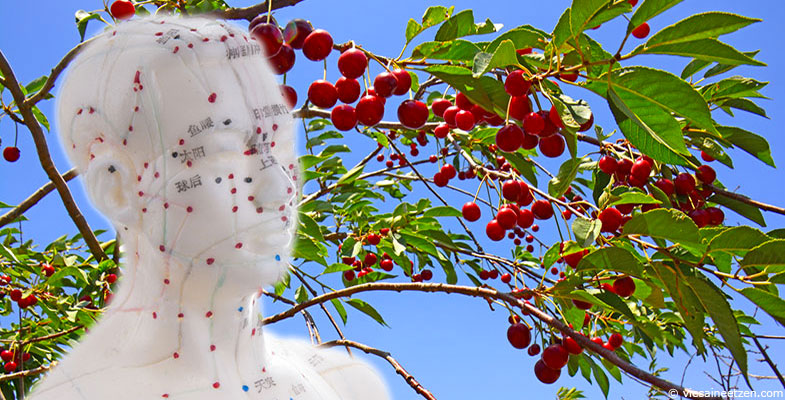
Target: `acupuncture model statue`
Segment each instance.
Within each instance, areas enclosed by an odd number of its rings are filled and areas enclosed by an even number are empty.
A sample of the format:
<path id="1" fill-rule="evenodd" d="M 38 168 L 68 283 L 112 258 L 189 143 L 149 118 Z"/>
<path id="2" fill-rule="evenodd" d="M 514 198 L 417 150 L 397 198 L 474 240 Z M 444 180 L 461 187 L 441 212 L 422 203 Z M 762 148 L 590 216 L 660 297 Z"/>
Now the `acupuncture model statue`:
<path id="1" fill-rule="evenodd" d="M 285 269 L 295 224 L 298 177 L 293 120 L 278 91 L 278 85 L 257 43 L 238 29 L 222 21 L 168 17 L 125 22 L 98 35 L 73 62 L 61 88 L 57 110 L 60 135 L 67 154 L 83 175 L 85 188 L 95 207 L 111 220 L 119 234 L 123 252 L 121 281 L 107 311 L 81 342 L 31 391 L 31 400 L 175 399 L 190 400 L 268 399 L 273 400 L 388 400 L 387 387 L 373 368 L 336 350 L 319 350 L 304 342 L 273 337 L 263 331 L 256 301 L 262 286 L 274 283 Z"/>

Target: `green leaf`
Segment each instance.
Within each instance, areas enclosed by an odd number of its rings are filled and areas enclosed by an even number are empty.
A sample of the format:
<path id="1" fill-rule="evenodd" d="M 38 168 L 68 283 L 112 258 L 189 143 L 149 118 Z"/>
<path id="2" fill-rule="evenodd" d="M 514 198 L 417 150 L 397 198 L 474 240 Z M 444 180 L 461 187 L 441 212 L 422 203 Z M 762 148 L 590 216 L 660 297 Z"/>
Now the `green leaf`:
<path id="1" fill-rule="evenodd" d="M 702 303 L 703 307 L 711 317 L 723 338 L 725 344 L 730 351 L 746 378 L 747 372 L 747 353 L 742 343 L 741 334 L 739 330 L 739 324 L 735 317 L 731 307 L 722 291 L 709 281 L 701 277 L 686 275 L 687 283 L 694 291 L 698 300 Z"/>
<path id="2" fill-rule="evenodd" d="M 745 27 L 753 23 L 763 21 L 759 19 L 750 18 L 730 13 L 722 12 L 707 12 L 705 13 L 695 14 L 661 30 L 649 38 L 644 46 L 650 48 L 660 45 L 694 41 L 701 39 L 717 38 L 721 35 L 733 32 Z"/>
<path id="3" fill-rule="evenodd" d="M 441 25 L 435 36 L 435 41 L 447 41 L 466 36 L 478 34 L 482 34 L 495 32 L 498 28 L 489 20 L 482 24 L 475 24 L 472 10 L 464 10 L 454 15 Z"/>
<path id="4" fill-rule="evenodd" d="M 556 47 L 557 49 L 571 37 L 571 33 L 572 31 L 570 23 L 570 17 L 571 11 L 568 7 L 562 14 L 559 19 L 551 35 L 552 37 L 552 45 Z"/>
<path id="5" fill-rule="evenodd" d="M 602 222 L 597 219 L 589 220 L 581 218 L 576 218 L 572 225 L 572 229 L 579 247 L 588 247 L 594 243 L 601 233 Z"/>
<path id="6" fill-rule="evenodd" d="M 416 36 L 423 31 L 423 27 L 417 22 L 413 19 L 409 19 L 406 29 L 405 33 L 406 39 L 406 43 L 408 43 Z"/>
<path id="7" fill-rule="evenodd" d="M 680 76 L 682 79 L 686 79 L 690 77 L 701 70 L 707 67 L 711 62 L 699 59 L 694 59 L 684 68 Z"/>
<path id="8" fill-rule="evenodd" d="M 573 0 L 570 10 L 570 24 L 572 36 L 577 36 L 585 30 L 590 20 L 607 6 L 612 1 L 606 0 Z"/>
<path id="9" fill-rule="evenodd" d="M 683 0 L 644 0 L 633 15 L 628 25 L 627 32 L 629 33 L 638 26 L 663 12 L 681 2 Z"/>
<path id="10" fill-rule="evenodd" d="M 628 2 L 621 1 L 623 2 L 610 3 L 593 16 L 590 21 L 586 25 L 586 29 L 595 28 L 606 22 L 616 18 L 617 17 L 628 12 L 632 11 L 632 5 Z"/>
<path id="11" fill-rule="evenodd" d="M 643 277 L 643 265 L 630 251 L 620 247 L 611 246 L 599 249 L 583 257 L 576 268 L 576 270 L 608 270 L 615 271 L 638 277 Z"/>
<path id="12" fill-rule="evenodd" d="M 623 235 L 640 235 L 663 239 L 680 244 L 684 244 L 701 245 L 701 237 L 697 227 L 693 221 L 683 213 L 672 209 L 655 209 L 635 216 L 623 225 Z"/>
<path id="13" fill-rule="evenodd" d="M 759 208 L 756 207 L 726 196 L 721 194 L 716 194 L 707 200 L 724 206 L 732 210 L 742 216 L 758 224 L 763 227 L 766 227 L 765 220 Z"/>
<path id="14" fill-rule="evenodd" d="M 33 106 L 32 109 L 33 114 L 36 120 L 49 131 L 50 129 L 50 125 L 48 120 L 44 113 L 37 107 L 39 106 Z"/>
<path id="15" fill-rule="evenodd" d="M 750 78 L 746 78 L 738 76 L 734 76 L 717 82 L 706 85 L 700 88 L 700 92 L 705 99 L 712 101 L 717 101 L 718 99 L 729 98 L 758 97 L 766 97 L 757 92 L 769 84 L 766 82 L 761 82 Z"/>
<path id="16" fill-rule="evenodd" d="M 785 270 L 785 239 L 775 239 L 766 242 L 750 250 L 739 263 L 742 268 L 754 267 L 761 267 L 766 268 L 771 272 L 780 272 Z M 774 269 L 770 267 L 781 267 Z"/>
<path id="17" fill-rule="evenodd" d="M 341 318 L 342 321 L 344 325 L 346 324 L 347 320 L 347 313 L 343 305 L 340 300 L 336 299 L 331 299 L 331 302 Z"/>
<path id="18" fill-rule="evenodd" d="M 453 207 L 449 206 L 438 206 L 430 208 L 424 212 L 423 217 L 443 217 L 447 216 L 452 217 L 462 217 L 462 212 Z"/>
<path id="19" fill-rule="evenodd" d="M 436 25 L 448 19 L 453 13 L 454 7 L 434 6 L 427 8 L 422 18 L 422 25 L 425 29 Z"/>
<path id="20" fill-rule="evenodd" d="M 299 303 L 303 303 L 307 301 L 308 301 L 309 297 L 308 293 L 305 288 L 303 285 L 299 286 L 295 293 L 295 300 Z"/>
<path id="21" fill-rule="evenodd" d="M 313 239 L 298 235 L 297 236 L 293 249 L 292 256 L 299 259 L 315 261 L 327 267 L 323 250 Z"/>
<path id="22" fill-rule="evenodd" d="M 25 89 L 28 94 L 32 94 L 39 91 L 44 85 L 48 77 L 46 76 L 42 76 L 38 78 L 37 78 L 29 83 L 25 86 Z"/>
<path id="23" fill-rule="evenodd" d="M 742 255 L 746 254 L 749 250 L 766 242 L 772 240 L 758 229 L 746 226 L 739 226 L 730 228 L 720 233 L 712 238 L 709 244 L 709 251 L 713 252 L 718 251 L 729 252 L 735 254 Z"/>
<path id="24" fill-rule="evenodd" d="M 362 173 L 365 166 L 365 164 L 361 164 L 363 165 L 358 165 L 353 168 L 342 176 L 336 183 L 338 185 L 344 184 L 348 185 L 353 183 Z"/>
<path id="25" fill-rule="evenodd" d="M 765 66 L 766 64 L 753 59 L 729 45 L 722 42 L 716 39 L 708 38 L 687 42 L 683 42 L 668 44 L 662 44 L 655 47 L 643 48 L 635 53 L 644 54 L 657 54 L 674 55 L 688 57 L 730 65 L 740 65 L 745 64 L 759 66 Z"/>
<path id="26" fill-rule="evenodd" d="M 548 182 L 548 191 L 551 196 L 555 197 L 559 197 L 565 193 L 572 183 L 576 176 L 578 171 L 583 163 L 590 161 L 588 158 L 572 158 L 565 161 L 560 167 L 557 175 Z"/>
<path id="27" fill-rule="evenodd" d="M 623 204 L 661 204 L 662 202 L 649 195 L 643 193 L 637 192 L 627 192 L 621 194 L 619 199 L 612 202 L 609 206 L 613 206 Z"/>
<path id="28" fill-rule="evenodd" d="M 785 328 L 785 300 L 769 292 L 756 288 L 745 288 L 739 291 L 746 297 L 767 313 L 781 325 Z"/>
<path id="29" fill-rule="evenodd" d="M 717 104 L 725 108 L 729 107 L 745 111 L 761 116 L 765 118 L 769 118 L 766 113 L 765 109 L 762 108 L 752 101 L 746 98 L 735 98 L 726 100 Z"/>
<path id="30" fill-rule="evenodd" d="M 518 60 L 515 46 L 511 40 L 504 40 L 500 44 L 493 53 L 480 52 L 475 55 L 473 63 L 473 77 L 476 78 L 496 68 L 506 67 L 512 65 L 518 65 Z"/>
<path id="31" fill-rule="evenodd" d="M 765 163 L 775 168 L 775 165 L 768 143 L 766 139 L 754 133 L 735 127 L 717 126 L 717 128 L 723 138 Z"/>
<path id="32" fill-rule="evenodd" d="M 417 59 L 433 59 L 457 61 L 466 61 L 473 60 L 480 51 L 480 48 L 472 42 L 460 39 L 444 42 L 431 41 L 433 42 L 424 42 L 413 49 L 412 54 L 412 58 Z"/>
<path id="33" fill-rule="evenodd" d="M 346 303 L 369 316 L 375 320 L 375 321 L 384 326 L 389 326 L 375 308 L 374 308 L 369 304 L 362 300 L 358 299 L 348 299 Z"/>
<path id="34" fill-rule="evenodd" d="M 80 35 L 80 42 L 84 40 L 86 28 L 89 21 L 95 19 L 100 19 L 100 14 L 96 13 L 89 13 L 84 10 L 78 10 L 75 14 L 75 18 L 77 26 L 78 31 Z"/>
<path id="35" fill-rule="evenodd" d="M 634 99 L 629 99 L 632 104 L 628 104 L 612 90 L 607 93 L 610 107 L 619 127 L 626 138 L 637 148 L 654 159 L 663 163 L 689 166 L 691 161 L 684 155 L 688 154 L 678 121 L 665 111 L 659 108 L 643 102 L 634 102 Z"/>
<path id="36" fill-rule="evenodd" d="M 685 326 L 691 335 L 695 346 L 700 354 L 705 353 L 705 347 L 703 341 L 705 335 L 704 331 L 705 319 L 705 315 L 703 307 L 699 300 L 686 284 L 686 278 L 680 269 L 663 263 L 655 263 L 652 263 L 652 270 L 665 286 L 670 296 L 673 300 L 683 321 Z"/>
<path id="37" fill-rule="evenodd" d="M 609 381 L 607 376 L 601 367 L 597 363 L 592 363 L 591 365 L 594 378 L 597 382 L 606 398 L 607 399 L 609 392 Z"/>
<path id="38" fill-rule="evenodd" d="M 729 71 L 737 67 L 736 65 L 717 64 L 704 73 L 704 78 L 709 78 Z M 756 51 L 741 52 L 748 57 L 753 57 L 758 54 L 760 50 L 754 50 Z"/>
<path id="39" fill-rule="evenodd" d="M 562 132 L 568 148 L 572 157 L 576 157 L 577 151 L 577 138 L 576 133 L 582 124 L 587 123 L 592 116 L 591 110 L 586 101 L 582 100 L 575 100 L 561 93 L 552 93 L 544 89 L 542 93 L 546 95 L 556 109 L 563 124 Z"/>
<path id="40" fill-rule="evenodd" d="M 529 48 L 542 48 L 549 35 L 535 28 L 528 25 L 525 25 L 511 30 L 502 34 L 488 44 L 484 51 L 489 53 L 493 53 L 503 41 L 510 40 L 516 49 Z"/>

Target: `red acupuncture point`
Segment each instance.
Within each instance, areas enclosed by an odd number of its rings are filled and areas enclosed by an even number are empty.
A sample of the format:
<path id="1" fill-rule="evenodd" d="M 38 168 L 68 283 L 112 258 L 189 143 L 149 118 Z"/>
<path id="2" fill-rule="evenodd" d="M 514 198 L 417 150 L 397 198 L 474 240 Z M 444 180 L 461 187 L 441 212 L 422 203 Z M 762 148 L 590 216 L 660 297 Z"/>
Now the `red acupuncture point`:
<path id="1" fill-rule="evenodd" d="M 235 246 L 235 248 L 239 249 L 242 248 L 243 244 L 240 242 L 238 242 Z"/>
<path id="2" fill-rule="evenodd" d="M 208 100 L 210 103 L 214 103 L 216 101 L 217 95 L 216 93 L 212 93 L 208 96 Z"/>
<path id="3" fill-rule="evenodd" d="M 206 261 L 206 262 L 208 265 L 212 265 L 214 262 L 215 261 L 214 258 L 208 258 Z"/>
<path id="4" fill-rule="evenodd" d="M 205 314 L 206 318 L 209 318 L 213 315 L 212 311 L 209 311 Z"/>
<path id="5" fill-rule="evenodd" d="M 177 359 L 178 357 L 179 359 L 179 353 L 175 352 L 174 354 L 173 352 L 173 358 Z"/>
<path id="6" fill-rule="evenodd" d="M 213 388 L 218 389 L 220 387 L 220 383 L 219 382 L 215 382 L 214 384 L 213 382 Z"/>

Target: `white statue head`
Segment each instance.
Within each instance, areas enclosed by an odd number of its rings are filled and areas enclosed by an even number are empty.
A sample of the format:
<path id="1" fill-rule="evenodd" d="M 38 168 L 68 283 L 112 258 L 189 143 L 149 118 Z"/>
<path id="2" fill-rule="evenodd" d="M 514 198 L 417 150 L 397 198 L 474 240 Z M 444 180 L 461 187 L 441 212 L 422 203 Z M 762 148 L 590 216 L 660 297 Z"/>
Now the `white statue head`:
<path id="1" fill-rule="evenodd" d="M 297 170 L 293 121 L 259 45 L 242 31 L 221 21 L 198 18 L 158 18 L 123 22 L 99 35 L 73 60 L 58 95 L 57 118 L 62 143 L 67 154 L 83 176 L 86 190 L 94 206 L 111 220 L 121 237 L 133 232 L 149 240 L 163 254 L 199 268 L 218 263 L 245 271 L 237 276 L 258 286 L 275 282 L 284 266 L 296 221 Z"/>

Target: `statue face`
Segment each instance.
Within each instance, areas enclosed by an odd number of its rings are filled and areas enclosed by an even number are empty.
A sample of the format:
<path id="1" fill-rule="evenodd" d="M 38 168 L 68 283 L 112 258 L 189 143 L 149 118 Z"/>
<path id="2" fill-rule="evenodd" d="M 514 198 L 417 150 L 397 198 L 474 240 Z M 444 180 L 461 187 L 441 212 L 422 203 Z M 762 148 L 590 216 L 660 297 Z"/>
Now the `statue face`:
<path id="1" fill-rule="evenodd" d="M 151 19 L 122 23 L 113 31 L 106 31 L 79 56 L 63 82 L 58 105 L 58 123 L 66 150 L 87 177 L 86 183 L 94 203 L 114 222 L 138 230 L 166 255 L 197 265 L 249 266 L 287 257 L 293 230 L 294 200 L 297 193 L 293 120 L 280 95 L 278 85 L 257 43 L 242 32 L 221 22 L 202 19 Z M 125 211 L 114 215 L 115 203 L 127 206 Z"/>

